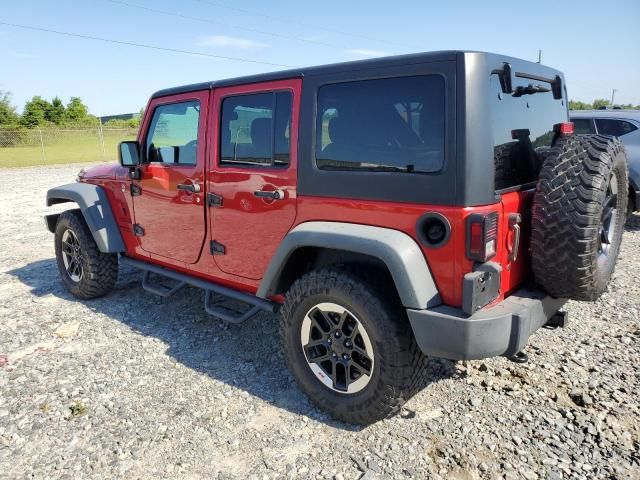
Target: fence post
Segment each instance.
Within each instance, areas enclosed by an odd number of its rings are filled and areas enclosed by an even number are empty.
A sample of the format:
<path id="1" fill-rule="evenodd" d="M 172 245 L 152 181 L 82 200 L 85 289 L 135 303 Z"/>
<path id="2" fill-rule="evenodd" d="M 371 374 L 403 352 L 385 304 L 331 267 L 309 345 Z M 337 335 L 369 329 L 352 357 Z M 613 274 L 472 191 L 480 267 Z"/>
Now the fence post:
<path id="1" fill-rule="evenodd" d="M 106 152 L 104 139 L 104 135 L 102 126 L 102 122 L 101 117 L 98 117 L 99 124 L 98 125 L 98 133 L 101 149 L 101 160 L 103 161 L 105 160 Z"/>
<path id="2" fill-rule="evenodd" d="M 43 164 L 46 164 L 45 148 L 44 145 L 42 130 L 41 131 L 40 127 L 37 127 L 39 134 L 41 149 Z"/>

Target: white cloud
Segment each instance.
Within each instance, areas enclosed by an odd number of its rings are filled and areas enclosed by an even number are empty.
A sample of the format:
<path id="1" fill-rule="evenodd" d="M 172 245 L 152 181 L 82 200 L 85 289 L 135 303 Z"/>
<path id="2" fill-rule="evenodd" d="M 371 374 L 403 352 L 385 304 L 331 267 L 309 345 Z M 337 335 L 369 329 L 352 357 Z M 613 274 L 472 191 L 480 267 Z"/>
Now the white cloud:
<path id="1" fill-rule="evenodd" d="M 7 53 L 9 56 L 20 59 L 28 59 L 35 58 L 35 55 L 28 53 L 21 52 L 12 50 L 9 50 Z"/>
<path id="2" fill-rule="evenodd" d="M 352 56 L 365 58 L 386 56 L 390 54 L 385 51 L 376 50 L 368 49 L 349 49 L 345 51 Z"/>
<path id="3" fill-rule="evenodd" d="M 269 47 L 269 45 L 267 44 L 247 39 L 218 35 L 201 36 L 197 43 L 199 46 L 222 47 L 227 47 L 241 49 L 252 49 Z"/>

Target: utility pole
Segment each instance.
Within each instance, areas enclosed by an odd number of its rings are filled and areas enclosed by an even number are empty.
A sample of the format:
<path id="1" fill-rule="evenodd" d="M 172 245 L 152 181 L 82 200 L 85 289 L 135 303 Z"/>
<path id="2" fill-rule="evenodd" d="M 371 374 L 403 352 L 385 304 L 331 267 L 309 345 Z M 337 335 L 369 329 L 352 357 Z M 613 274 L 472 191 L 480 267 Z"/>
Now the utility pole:
<path id="1" fill-rule="evenodd" d="M 537 63 L 540 64 L 541 64 L 542 52 L 542 51 L 540 48 L 538 51 L 538 59 Z"/>
<path id="2" fill-rule="evenodd" d="M 612 88 L 611 104 L 612 108 L 614 104 L 614 98 L 616 91 L 615 87 L 613 90 Z"/>

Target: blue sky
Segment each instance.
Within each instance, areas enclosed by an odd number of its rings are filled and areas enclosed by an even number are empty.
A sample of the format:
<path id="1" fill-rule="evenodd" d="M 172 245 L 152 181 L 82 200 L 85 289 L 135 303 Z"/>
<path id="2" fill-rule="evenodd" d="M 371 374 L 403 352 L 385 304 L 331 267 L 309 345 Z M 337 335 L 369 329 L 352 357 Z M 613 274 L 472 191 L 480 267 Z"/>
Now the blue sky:
<path id="1" fill-rule="evenodd" d="M 401 2 L 328 0 L 316 2 L 238 0 L 120 0 L 127 3 L 173 13 L 184 17 L 159 14 L 105 0 L 72 1 L 68 0 L 0 0 L 0 21 L 146 44 L 292 66 L 314 65 L 383 55 L 446 49 L 486 50 L 536 61 L 538 49 L 543 50 L 543 63 L 564 71 L 571 99 L 587 101 L 610 97 L 612 88 L 617 89 L 615 102 L 640 104 L 640 0 L 580 1 L 450 1 L 406 0 Z M 26 30 L 0 25 L 0 90 L 11 91 L 19 109 L 33 94 L 49 98 L 58 95 L 66 102 L 71 95 L 80 96 L 96 116 L 137 111 L 153 91 L 170 86 L 275 70 L 281 67 L 143 49 Z"/>

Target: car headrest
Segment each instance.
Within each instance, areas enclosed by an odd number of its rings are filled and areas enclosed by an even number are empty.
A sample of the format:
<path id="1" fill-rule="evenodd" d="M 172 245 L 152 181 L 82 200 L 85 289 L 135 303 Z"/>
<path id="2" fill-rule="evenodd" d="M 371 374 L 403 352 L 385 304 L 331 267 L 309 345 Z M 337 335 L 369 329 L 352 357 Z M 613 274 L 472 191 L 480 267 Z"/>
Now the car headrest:
<path id="1" fill-rule="evenodd" d="M 261 151 L 271 151 L 272 122 L 272 119 L 268 118 L 259 118 L 253 120 L 251 123 L 250 132 L 252 143 L 254 148 Z"/>

